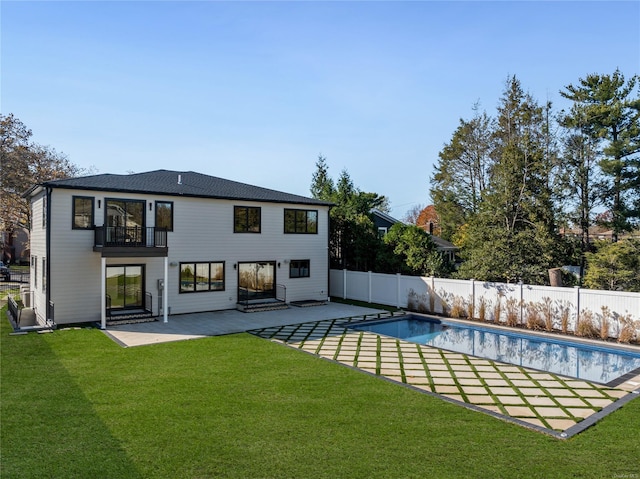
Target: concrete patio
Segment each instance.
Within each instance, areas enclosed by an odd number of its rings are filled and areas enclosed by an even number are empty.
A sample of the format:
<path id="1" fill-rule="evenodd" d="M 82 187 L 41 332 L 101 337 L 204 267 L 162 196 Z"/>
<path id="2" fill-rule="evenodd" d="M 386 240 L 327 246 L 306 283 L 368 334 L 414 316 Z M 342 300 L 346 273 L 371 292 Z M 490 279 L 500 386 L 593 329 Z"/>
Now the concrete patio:
<path id="1" fill-rule="evenodd" d="M 288 309 L 250 313 L 245 313 L 235 310 L 218 311 L 169 316 L 167 323 L 158 321 L 110 326 L 103 332 L 119 344 L 125 347 L 137 346 L 237 333 L 253 330 L 294 324 L 383 313 L 381 310 L 338 303 L 327 303 L 323 305 L 306 307 L 292 307 Z"/>

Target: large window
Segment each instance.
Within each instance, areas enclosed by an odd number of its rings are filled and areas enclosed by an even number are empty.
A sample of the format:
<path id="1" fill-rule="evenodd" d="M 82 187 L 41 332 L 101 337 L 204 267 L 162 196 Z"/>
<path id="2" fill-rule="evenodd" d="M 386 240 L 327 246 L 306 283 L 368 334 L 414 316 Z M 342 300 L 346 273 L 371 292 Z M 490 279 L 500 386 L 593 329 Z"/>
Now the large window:
<path id="1" fill-rule="evenodd" d="M 284 232 L 290 234 L 317 234 L 318 212 L 315 210 L 308 210 L 286 209 L 284 211 Z"/>
<path id="2" fill-rule="evenodd" d="M 161 201 L 156 201 L 155 206 L 156 206 L 155 215 L 155 228 L 164 228 L 168 231 L 173 231 L 173 202 Z"/>
<path id="3" fill-rule="evenodd" d="M 187 293 L 211 291 L 225 291 L 224 271 L 225 272 L 224 262 L 198 262 L 196 263 L 180 263 L 180 293 Z"/>
<path id="4" fill-rule="evenodd" d="M 234 233 L 261 233 L 261 211 L 260 207 L 252 207 L 234 206 Z"/>
<path id="5" fill-rule="evenodd" d="M 291 260 L 290 263 L 289 274 L 290 278 L 301 278 L 310 276 L 310 260 Z"/>
<path id="6" fill-rule="evenodd" d="M 94 197 L 74 196 L 73 199 L 73 218 L 72 229 L 91 229 L 94 224 Z"/>

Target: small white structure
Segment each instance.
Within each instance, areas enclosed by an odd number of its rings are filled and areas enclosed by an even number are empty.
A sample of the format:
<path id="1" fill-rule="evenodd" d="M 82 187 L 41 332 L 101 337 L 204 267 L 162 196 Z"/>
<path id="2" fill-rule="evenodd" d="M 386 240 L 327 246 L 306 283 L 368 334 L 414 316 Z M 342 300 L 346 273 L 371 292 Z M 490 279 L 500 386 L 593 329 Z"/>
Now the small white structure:
<path id="1" fill-rule="evenodd" d="M 125 175 L 106 174 L 45 182 L 25 192 L 32 206 L 31 245 L 31 292 L 37 320 L 40 325 L 98 322 L 105 328 L 110 318 L 160 317 L 166 322 L 169 315 L 246 307 L 257 302 L 288 303 L 296 301 L 326 301 L 329 295 L 328 275 L 328 215 L 330 203 L 192 172 L 159 170 L 144 173 Z"/>

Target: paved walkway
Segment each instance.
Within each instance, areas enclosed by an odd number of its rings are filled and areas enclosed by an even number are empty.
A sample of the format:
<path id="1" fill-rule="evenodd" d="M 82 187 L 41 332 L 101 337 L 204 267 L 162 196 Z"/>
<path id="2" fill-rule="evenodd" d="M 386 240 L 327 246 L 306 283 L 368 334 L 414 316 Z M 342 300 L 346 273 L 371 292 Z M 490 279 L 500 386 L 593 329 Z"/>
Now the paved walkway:
<path id="1" fill-rule="evenodd" d="M 159 321 L 111 326 L 104 331 L 107 335 L 123 346 L 129 347 L 192 339 L 243 332 L 250 330 L 313 321 L 385 313 L 381 310 L 338 303 L 328 303 L 319 306 L 299 307 L 292 307 L 282 310 L 248 313 L 232 310 L 186 314 L 169 316 L 167 324 Z"/>
<path id="2" fill-rule="evenodd" d="M 329 320 L 293 325 L 271 327 L 251 332 L 257 335 L 357 369 L 473 409 L 561 438 L 567 438 L 582 431 L 637 396 L 640 389 L 640 375 L 615 387 L 611 387 L 475 357 L 408 342 L 365 331 L 348 330 L 345 323 L 362 321 L 362 317 L 345 320 Z"/>

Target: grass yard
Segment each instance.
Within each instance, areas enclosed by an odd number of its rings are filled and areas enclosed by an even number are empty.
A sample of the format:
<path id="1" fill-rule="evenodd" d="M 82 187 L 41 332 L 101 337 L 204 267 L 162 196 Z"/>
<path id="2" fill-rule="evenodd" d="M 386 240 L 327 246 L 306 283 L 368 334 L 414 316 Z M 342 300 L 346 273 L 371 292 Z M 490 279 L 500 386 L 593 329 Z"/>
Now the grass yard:
<path id="1" fill-rule="evenodd" d="M 323 478 L 607 478 L 640 476 L 640 399 L 636 399 L 576 437 L 563 441 L 538 433 L 247 334 L 241 334 L 123 349 L 96 329 L 60 330 L 50 334 L 11 335 L 4 307 L 1 322 L 1 461 L 0 478 L 13 478 Z"/>

